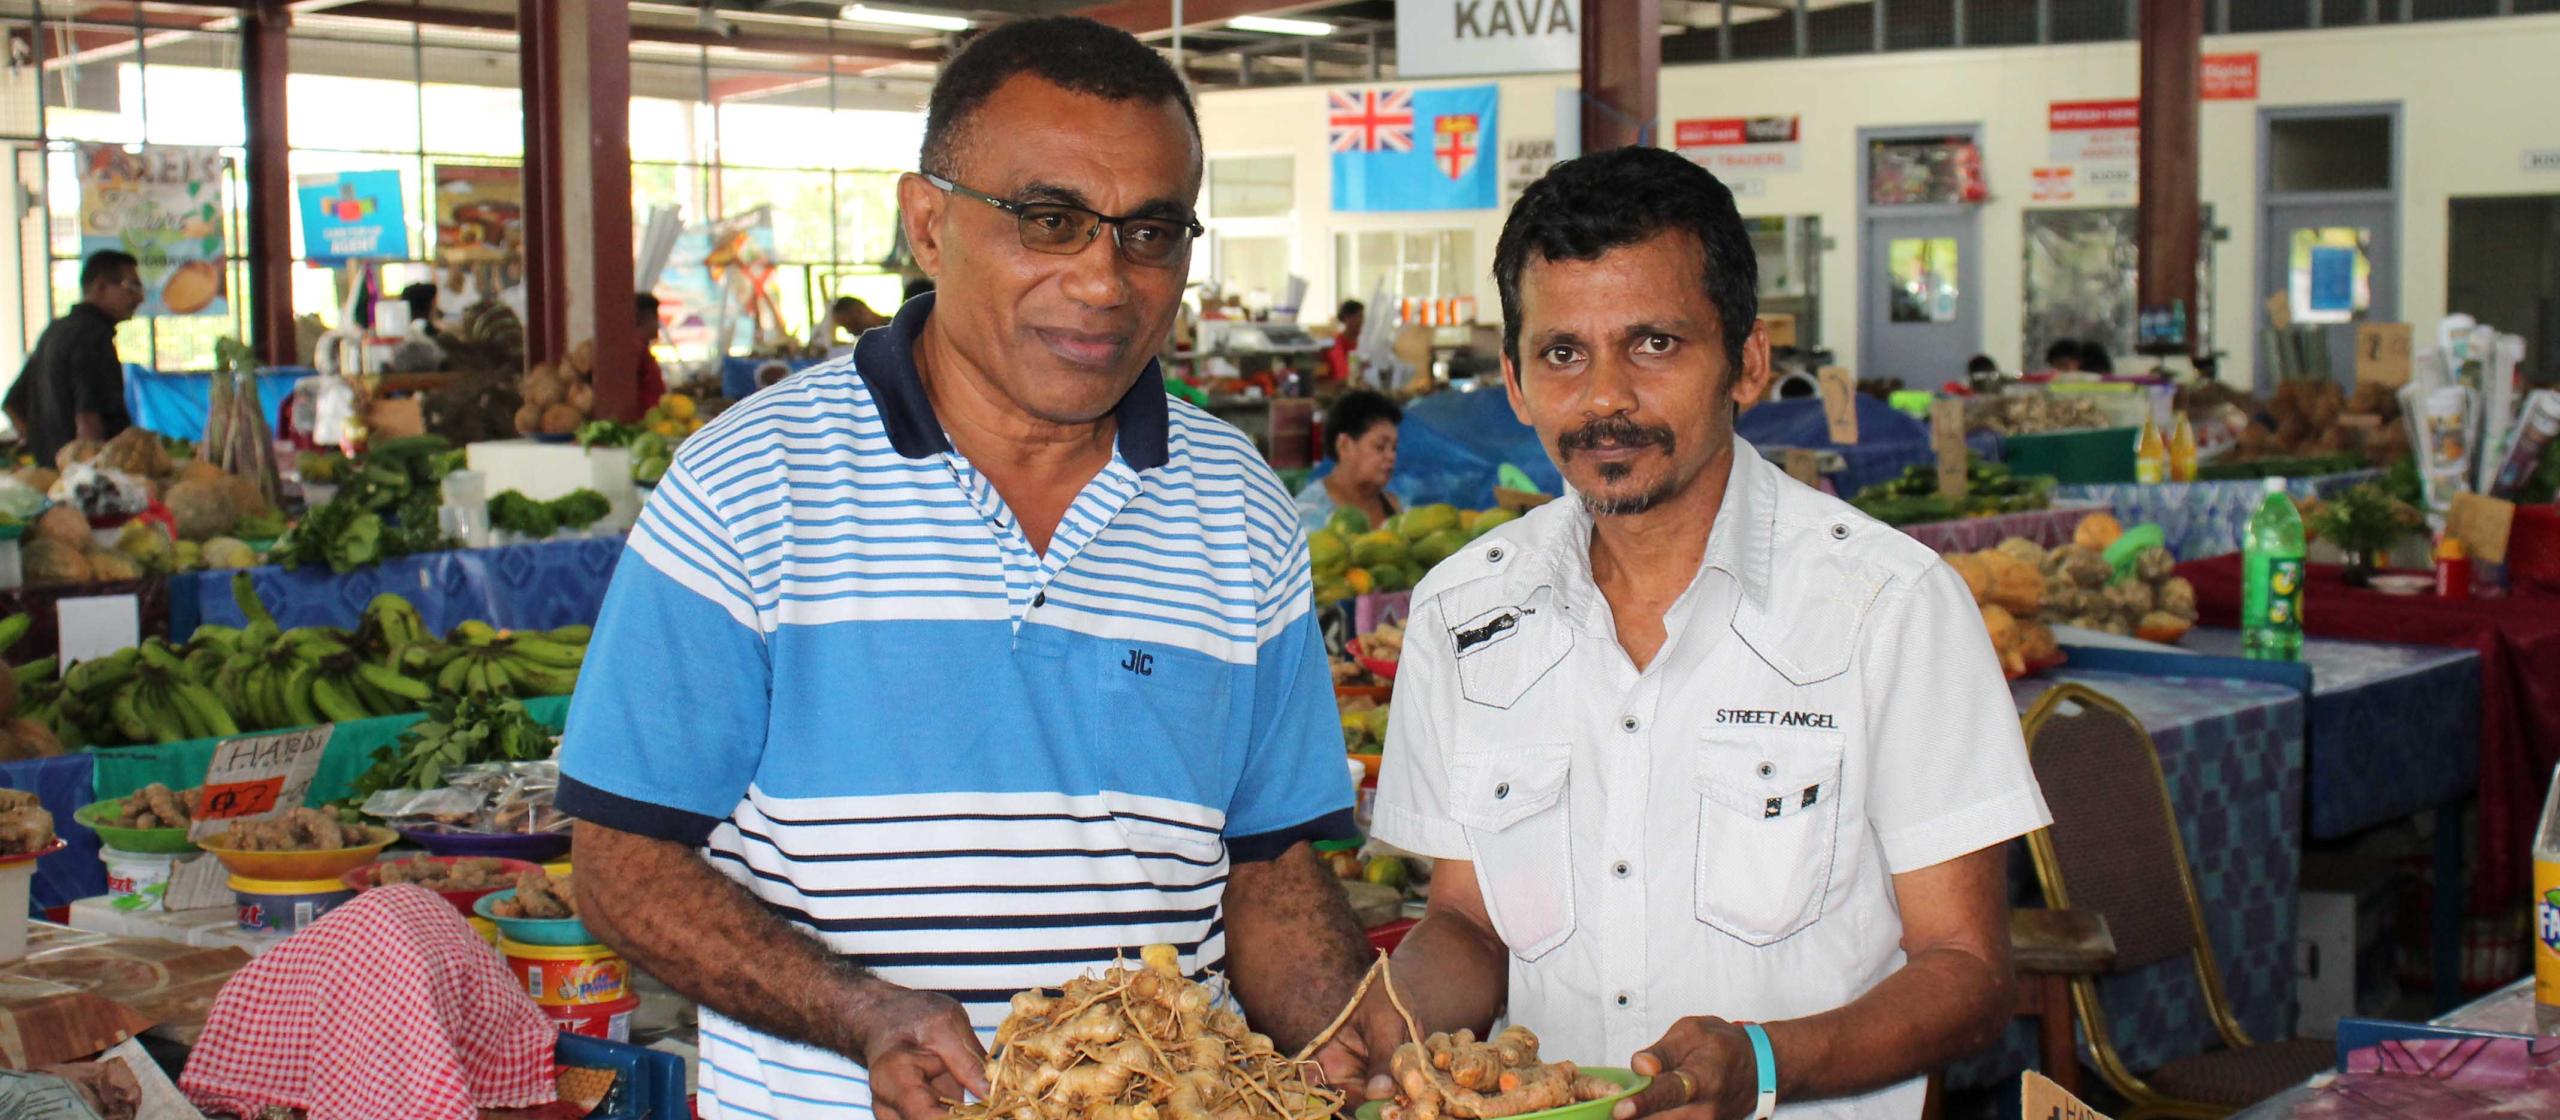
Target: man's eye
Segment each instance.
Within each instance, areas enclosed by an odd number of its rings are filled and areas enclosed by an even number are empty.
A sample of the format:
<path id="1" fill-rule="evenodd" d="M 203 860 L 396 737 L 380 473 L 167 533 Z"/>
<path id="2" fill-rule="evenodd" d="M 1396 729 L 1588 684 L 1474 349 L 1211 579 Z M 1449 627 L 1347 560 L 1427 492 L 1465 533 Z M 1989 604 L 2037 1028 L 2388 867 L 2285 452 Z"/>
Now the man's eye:
<path id="1" fill-rule="evenodd" d="M 1641 353 L 1656 355 L 1668 354 L 1676 348 L 1678 340 L 1671 336 L 1658 334 L 1649 336 L 1640 343 L 1638 348 Z"/>
<path id="2" fill-rule="evenodd" d="M 1549 348 L 1542 352 L 1542 358 L 1551 365 L 1563 365 L 1570 364 L 1575 358 L 1575 353 L 1571 348 L 1558 346 Z"/>
<path id="3" fill-rule="evenodd" d="M 1044 210 L 1032 210 L 1024 213 L 1022 219 L 1044 232 L 1057 232 L 1067 227 L 1070 220 L 1063 212 Z"/>

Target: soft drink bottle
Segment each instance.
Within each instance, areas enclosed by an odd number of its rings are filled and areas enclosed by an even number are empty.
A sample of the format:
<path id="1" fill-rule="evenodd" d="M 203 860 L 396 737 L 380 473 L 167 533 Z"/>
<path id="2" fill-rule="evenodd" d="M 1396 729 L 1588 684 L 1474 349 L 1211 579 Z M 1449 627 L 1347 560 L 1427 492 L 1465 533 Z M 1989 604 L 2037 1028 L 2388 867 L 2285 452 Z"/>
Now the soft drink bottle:
<path id="1" fill-rule="evenodd" d="M 2174 482 L 2195 482 L 2198 470 L 2198 451 L 2193 427 L 2187 413 L 2179 412 L 2168 445 L 2168 478 Z"/>
<path id="2" fill-rule="evenodd" d="M 2137 483 L 2156 484 L 2165 481 L 2169 462 L 2168 447 L 2156 423 L 2146 415 L 2138 437 L 2135 462 Z"/>
<path id="3" fill-rule="evenodd" d="M 2305 570 L 2305 533 L 2299 513 L 2286 491 L 2283 478 L 2265 479 L 2266 496 L 2247 524 L 2243 553 L 2242 608 L 2243 652 L 2248 659 L 2299 660 L 2302 637 L 2302 605 Z"/>
<path id="4" fill-rule="evenodd" d="M 2560 1033 L 2560 772 L 2556 774 L 2544 808 L 2533 850 L 2533 912 L 2535 916 L 2534 969 L 2537 1026 L 2540 1033 Z"/>

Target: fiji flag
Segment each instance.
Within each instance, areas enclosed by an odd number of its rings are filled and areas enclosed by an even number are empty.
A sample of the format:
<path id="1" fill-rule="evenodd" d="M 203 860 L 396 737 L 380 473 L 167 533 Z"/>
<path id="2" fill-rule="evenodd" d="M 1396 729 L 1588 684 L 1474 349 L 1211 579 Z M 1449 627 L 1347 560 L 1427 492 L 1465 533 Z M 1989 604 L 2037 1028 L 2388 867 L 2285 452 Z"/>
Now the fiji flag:
<path id="1" fill-rule="evenodd" d="M 1337 212 L 1489 209 L 1498 206 L 1496 113 L 1499 87 L 1487 85 L 1455 88 L 1378 88 L 1328 92 L 1327 125 L 1332 161 L 1332 203 Z"/>

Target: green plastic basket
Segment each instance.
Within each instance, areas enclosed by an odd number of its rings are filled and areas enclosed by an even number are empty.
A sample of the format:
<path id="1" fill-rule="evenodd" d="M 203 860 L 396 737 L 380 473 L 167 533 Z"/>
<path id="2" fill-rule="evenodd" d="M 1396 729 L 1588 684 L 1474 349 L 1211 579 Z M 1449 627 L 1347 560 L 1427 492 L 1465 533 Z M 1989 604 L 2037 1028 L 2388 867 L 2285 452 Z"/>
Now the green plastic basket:
<path id="1" fill-rule="evenodd" d="M 125 827 L 109 823 L 121 807 L 122 799 L 112 798 L 90 804 L 75 812 L 74 820 L 98 834 L 106 847 L 121 851 L 154 854 L 184 854 L 200 850 L 198 846 L 187 838 L 186 827 L 144 828 Z"/>

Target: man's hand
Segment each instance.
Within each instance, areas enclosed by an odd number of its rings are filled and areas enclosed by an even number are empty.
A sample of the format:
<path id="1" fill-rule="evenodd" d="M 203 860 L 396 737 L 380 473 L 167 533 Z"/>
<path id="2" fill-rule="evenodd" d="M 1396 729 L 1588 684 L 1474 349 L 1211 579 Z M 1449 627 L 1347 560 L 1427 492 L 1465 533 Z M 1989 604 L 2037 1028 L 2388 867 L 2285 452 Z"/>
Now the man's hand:
<path id="1" fill-rule="evenodd" d="M 984 1076 L 985 1054 L 963 1008 L 949 997 L 872 980 L 863 986 L 861 1001 L 850 1012 L 856 1027 L 861 1059 L 869 1074 L 874 1112 L 884 1120 L 935 1120 L 967 1094 L 984 1095 L 988 1089 Z"/>
<path id="2" fill-rule="evenodd" d="M 1408 1040 L 1406 1028 L 1387 996 L 1383 985 L 1373 985 L 1359 1007 L 1332 1040 L 1312 1056 L 1329 1083 L 1348 1094 L 1347 1107 L 1392 1097 L 1396 1089 L 1388 1067 L 1396 1049 Z"/>
<path id="3" fill-rule="evenodd" d="M 1736 1120 L 1752 1115 L 1757 1097 L 1757 1065 L 1749 1039 L 1739 1026 L 1714 1016 L 1679 1019 L 1652 1047 L 1636 1053 L 1629 1064 L 1634 1071 L 1654 1078 L 1646 1089 L 1614 1106 L 1613 1120 L 1633 1120 L 1646 1115 L 1667 1114 L 1689 1120 Z"/>

